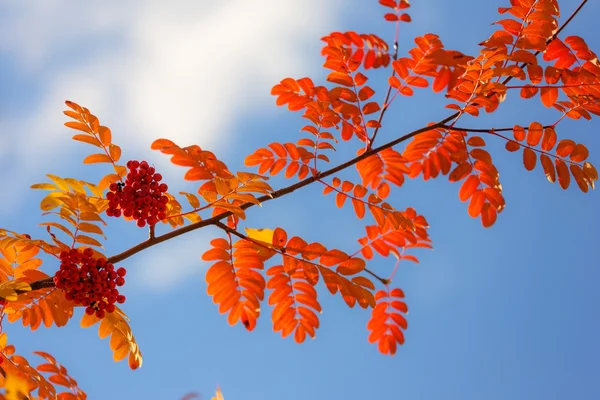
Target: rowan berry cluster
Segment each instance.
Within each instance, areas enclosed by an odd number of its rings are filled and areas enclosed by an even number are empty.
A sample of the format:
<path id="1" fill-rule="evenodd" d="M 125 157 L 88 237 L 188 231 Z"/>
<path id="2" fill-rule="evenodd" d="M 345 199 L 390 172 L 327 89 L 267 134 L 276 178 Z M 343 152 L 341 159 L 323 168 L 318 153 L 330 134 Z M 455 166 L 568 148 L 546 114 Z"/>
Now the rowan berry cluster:
<path id="1" fill-rule="evenodd" d="M 168 202 L 168 197 L 163 194 L 168 190 L 168 186 L 164 183 L 159 183 L 162 179 L 162 175 L 155 172 L 155 168 L 150 166 L 146 161 L 139 162 L 135 160 L 127 161 L 128 172 L 125 183 L 114 183 L 110 185 L 107 195 L 107 199 L 110 203 L 105 213 L 109 216 L 119 217 L 122 215 L 128 218 L 132 218 L 136 220 L 139 227 L 143 227 L 147 224 L 153 227 L 157 222 L 166 218 L 166 205 Z"/>
<path id="2" fill-rule="evenodd" d="M 77 305 L 86 306 L 85 312 L 90 315 L 95 314 L 97 318 L 102 318 L 108 313 L 112 313 L 115 309 L 115 303 L 124 303 L 126 297 L 120 294 L 117 288 L 125 283 L 126 270 L 122 267 L 115 270 L 114 265 L 103 258 L 95 258 L 91 249 L 87 248 L 83 251 L 76 249 L 61 252 L 60 256 L 61 264 L 54 277 L 55 286 L 64 291 L 67 300 L 71 300 Z"/>

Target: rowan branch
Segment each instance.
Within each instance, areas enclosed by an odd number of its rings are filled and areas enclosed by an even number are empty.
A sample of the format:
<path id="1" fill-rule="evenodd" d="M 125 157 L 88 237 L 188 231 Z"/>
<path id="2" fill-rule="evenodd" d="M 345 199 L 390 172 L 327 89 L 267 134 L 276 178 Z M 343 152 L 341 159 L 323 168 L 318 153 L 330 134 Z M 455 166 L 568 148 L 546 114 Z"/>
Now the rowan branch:
<path id="1" fill-rule="evenodd" d="M 447 128 L 446 123 L 456 118 L 462 114 L 460 110 L 438 122 L 428 126 L 413 131 L 374 149 L 370 149 L 358 156 L 326 171 L 322 172 L 318 172 L 312 176 L 294 184 L 283 188 L 258 198 L 259 202 L 261 203 L 281 197 L 313 183 L 318 180 L 336 173 L 358 163 L 360 161 L 380 152 L 403 142 L 419 134 L 438 128 Z M 116 263 L 122 261 L 132 256 L 145 249 L 203 227 L 215 224 L 233 214 L 230 212 L 225 212 L 214 217 L 185 226 L 160 236 L 150 238 L 123 252 L 108 258 L 109 262 Z M 581 10 L 588 0 L 583 0 L 570 16 L 547 42 L 549 43 L 558 37 L 558 36 Z M 53 287 L 54 283 L 52 278 L 51 278 L 30 283 L 32 290 Z M 239 207 L 244 210 L 256 205 L 251 203 L 246 203 Z M 513 77 L 509 76 L 501 83 L 505 84 L 509 82 Z M 386 108 L 384 107 L 380 116 L 382 118 Z M 534 55 L 539 55 L 542 51 L 537 51 Z M 524 67 L 528 63 L 523 63 L 520 67 Z M 492 132 L 489 130 L 483 130 L 483 132 Z"/>
<path id="2" fill-rule="evenodd" d="M 260 203 L 279 198 L 352 166 L 362 160 L 405 141 L 419 134 L 445 126 L 445 124 L 458 116 L 460 112 L 456 112 L 440 121 L 431 125 L 413 131 L 374 149 L 369 150 L 356 157 L 326 171 L 322 172 L 318 172 L 314 175 L 292 185 L 282 188 L 271 193 L 258 198 Z M 146 249 L 179 236 L 210 225 L 221 226 L 220 221 L 233 214 L 228 211 L 211 218 L 188 225 L 159 236 L 150 237 L 146 240 L 120 253 L 110 257 L 106 260 L 114 264 L 118 263 Z M 54 286 L 53 278 L 46 278 L 46 279 L 30 283 L 32 290 L 37 290 Z M 253 203 L 245 203 L 239 207 L 244 210 L 257 205 Z M 372 272 L 366 271 L 384 283 L 384 281 Z"/>

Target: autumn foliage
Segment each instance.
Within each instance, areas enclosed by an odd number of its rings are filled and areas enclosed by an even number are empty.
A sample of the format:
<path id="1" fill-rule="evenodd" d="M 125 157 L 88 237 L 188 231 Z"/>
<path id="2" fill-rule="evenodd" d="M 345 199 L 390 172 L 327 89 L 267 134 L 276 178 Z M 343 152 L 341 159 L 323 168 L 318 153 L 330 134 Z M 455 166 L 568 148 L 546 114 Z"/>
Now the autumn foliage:
<path id="1" fill-rule="evenodd" d="M 49 181 L 31 186 L 47 192 L 40 205 L 49 237 L 37 240 L 27 235 L 0 228 L 0 281 L 1 317 L 32 329 L 64 326 L 76 315 L 82 315 L 81 327 L 99 324 L 99 337 L 109 339 L 115 362 L 127 358 L 132 370 L 142 366 L 142 355 L 129 326 L 127 316 L 116 304 L 126 303 L 117 288 L 125 283 L 123 260 L 155 244 L 207 226 L 215 226 L 222 231 L 201 258 L 210 264 L 205 277 L 209 297 L 231 325 L 240 324 L 250 332 L 265 318 L 260 315 L 269 308 L 273 330 L 300 343 L 317 336 L 322 308 L 319 297 L 338 294 L 349 307 L 357 306 L 370 312 L 368 341 L 377 344 L 379 351 L 392 356 L 405 341 L 408 308 L 403 290 L 392 285 L 396 269 L 402 261 L 418 262 L 413 250 L 432 247 L 426 219 L 413 208 L 398 210 L 386 199 L 411 179 L 427 180 L 444 177 L 457 184 L 457 195 L 470 217 L 479 219 L 484 227 L 491 227 L 505 208 L 503 186 L 491 152 L 506 151 L 520 154 L 525 170 L 541 169 L 549 182 L 566 189 L 575 187 L 585 193 L 594 188 L 599 173 L 588 160 L 588 148 L 564 136 L 559 123 L 565 119 L 587 119 L 600 115 L 600 62 L 580 36 L 563 36 L 557 0 L 513 0 L 499 11 L 495 32 L 479 44 L 479 53 L 470 55 L 446 48 L 438 36 L 430 33 L 414 39 L 414 47 L 404 56 L 397 54 L 398 26 L 411 21 L 408 0 L 380 0 L 385 20 L 397 26 L 392 45 L 376 34 L 337 31 L 322 38 L 326 82 L 317 83 L 308 77 L 283 79 L 271 89 L 277 105 L 301 114 L 306 123 L 299 136 L 264 145 L 244 158 L 249 171 L 232 171 L 215 154 L 196 145 L 182 147 L 164 137 L 151 142 L 151 148 L 168 156 L 173 164 L 183 167 L 183 179 L 199 184 L 196 193 L 172 193 L 150 161 L 121 160 L 121 148 L 113 142 L 111 130 L 86 108 L 67 100 L 66 126 L 77 131 L 73 139 L 92 146 L 95 152 L 84 159 L 84 164 L 104 164 L 106 175 L 96 183 L 47 174 Z M 365 234 L 343 251 L 295 234 L 292 227 L 247 227 L 244 222 L 247 212 L 262 212 L 254 207 L 290 194 L 306 185 L 316 185 L 339 208 L 365 222 Z M 51 354 L 36 352 L 43 362 L 34 367 L 8 343 L 6 333 L 0 333 L 0 384 L 5 388 L 2 398 L 85 399 L 84 393 Z M 387 110 L 402 98 L 429 88 L 447 99 L 448 117 L 384 143 L 376 143 Z M 505 100 L 539 99 L 545 107 L 556 110 L 554 120 L 534 119 L 529 124 L 485 129 L 459 128 L 482 113 L 494 113 Z M 117 255 L 104 255 L 101 240 L 108 217 L 132 221 L 130 229 L 148 229 L 150 239 Z M 330 166 L 330 156 L 341 140 L 352 143 L 356 150 L 342 164 Z M 387 87 L 375 89 L 368 84 L 373 69 L 387 73 Z M 368 264 L 375 256 L 392 257 L 389 271 L 373 271 Z M 293 182 L 275 190 L 268 178 L 278 176 Z M 355 170 L 353 178 L 341 178 L 340 171 Z M 42 269 L 41 253 L 53 260 Z"/>

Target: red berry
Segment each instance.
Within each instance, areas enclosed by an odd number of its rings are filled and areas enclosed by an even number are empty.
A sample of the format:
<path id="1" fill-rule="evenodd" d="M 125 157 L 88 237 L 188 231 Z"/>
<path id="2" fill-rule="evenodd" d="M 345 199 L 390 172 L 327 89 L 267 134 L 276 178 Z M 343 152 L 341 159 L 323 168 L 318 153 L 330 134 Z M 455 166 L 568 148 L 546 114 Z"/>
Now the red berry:
<path id="1" fill-rule="evenodd" d="M 123 286 L 125 282 L 124 278 L 120 276 L 115 279 L 115 282 L 117 286 Z"/>
<path id="2" fill-rule="evenodd" d="M 124 277 L 126 274 L 126 269 L 122 267 L 121 267 L 116 270 L 118 271 L 116 271 L 119 276 Z"/>
<path id="3" fill-rule="evenodd" d="M 96 313 L 96 317 L 100 319 L 104 318 L 105 314 L 105 311 L 103 310 L 97 310 Z"/>
<path id="4" fill-rule="evenodd" d="M 124 295 L 120 295 L 118 296 L 117 297 L 117 303 L 121 304 L 125 302 L 126 298 Z"/>
<path id="5" fill-rule="evenodd" d="M 109 313 L 110 313 L 114 312 L 116 308 L 114 304 L 113 305 L 112 303 L 107 305 L 105 311 Z"/>
<path id="6" fill-rule="evenodd" d="M 85 311 L 86 314 L 91 315 L 95 313 L 95 309 L 93 307 L 89 306 L 88 306 Z"/>

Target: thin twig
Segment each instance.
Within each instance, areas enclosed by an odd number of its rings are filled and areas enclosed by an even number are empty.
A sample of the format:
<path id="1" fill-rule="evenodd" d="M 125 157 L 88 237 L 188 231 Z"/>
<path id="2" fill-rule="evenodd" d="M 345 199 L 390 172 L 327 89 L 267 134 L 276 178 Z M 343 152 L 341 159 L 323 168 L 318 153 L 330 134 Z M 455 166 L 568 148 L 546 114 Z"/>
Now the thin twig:
<path id="1" fill-rule="evenodd" d="M 513 131 L 515 128 L 467 128 L 446 125 L 439 127 L 448 130 L 459 131 L 477 133 L 489 133 L 507 131 Z M 542 126 L 542 130 L 543 129 L 551 127 L 553 125 L 546 125 Z M 529 130 L 529 127 L 521 127 L 525 130 Z"/>
<path id="2" fill-rule="evenodd" d="M 281 250 L 276 248 L 270 247 L 264 243 L 256 240 L 245 235 L 234 229 L 229 227 L 222 223 L 217 221 L 213 224 L 228 233 L 236 236 L 243 240 L 249 241 L 255 244 L 268 250 L 277 252 L 283 256 L 294 257 L 286 253 L 286 249 L 284 246 Z M 375 278 L 379 280 L 384 285 L 389 283 L 389 279 L 382 278 L 370 270 L 366 268 L 363 270 Z M 314 265 L 318 267 L 322 267 L 321 265 L 308 260 L 298 260 Z"/>

